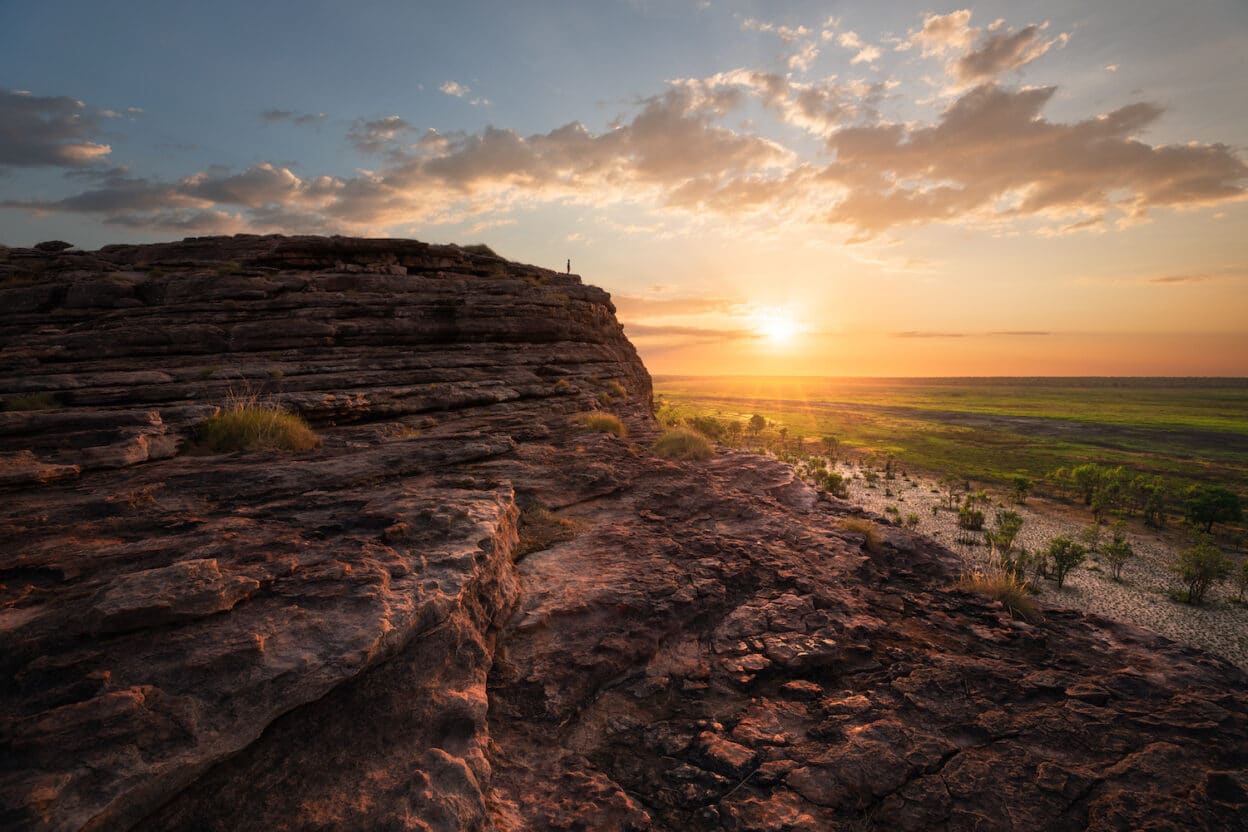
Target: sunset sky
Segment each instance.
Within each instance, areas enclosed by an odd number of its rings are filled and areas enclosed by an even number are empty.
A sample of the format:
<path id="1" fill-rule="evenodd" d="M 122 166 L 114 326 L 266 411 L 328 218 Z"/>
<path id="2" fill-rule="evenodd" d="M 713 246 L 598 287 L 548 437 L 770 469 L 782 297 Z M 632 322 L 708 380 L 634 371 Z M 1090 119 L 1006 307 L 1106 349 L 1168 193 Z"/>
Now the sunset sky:
<path id="1" fill-rule="evenodd" d="M 196 2 L 165 0 L 125 3 L 0 0 L 0 243 L 19 246 L 57 237 L 84 246 L 235 232 L 334 233 L 487 244 L 510 259 L 573 270 L 611 293 L 651 372 L 855 375 L 1248 375 L 1248 3 L 1238 0 L 929 4 L 622 0 L 591 2 Z"/>

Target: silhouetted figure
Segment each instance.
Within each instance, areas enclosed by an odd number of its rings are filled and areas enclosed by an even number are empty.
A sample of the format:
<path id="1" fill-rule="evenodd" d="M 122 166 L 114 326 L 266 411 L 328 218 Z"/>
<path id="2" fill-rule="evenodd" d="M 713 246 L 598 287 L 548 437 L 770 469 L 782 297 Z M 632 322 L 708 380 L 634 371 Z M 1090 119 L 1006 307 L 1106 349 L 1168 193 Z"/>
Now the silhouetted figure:
<path id="1" fill-rule="evenodd" d="M 570 274 L 570 259 L 568 259 L 567 262 L 566 269 L 568 274 Z"/>

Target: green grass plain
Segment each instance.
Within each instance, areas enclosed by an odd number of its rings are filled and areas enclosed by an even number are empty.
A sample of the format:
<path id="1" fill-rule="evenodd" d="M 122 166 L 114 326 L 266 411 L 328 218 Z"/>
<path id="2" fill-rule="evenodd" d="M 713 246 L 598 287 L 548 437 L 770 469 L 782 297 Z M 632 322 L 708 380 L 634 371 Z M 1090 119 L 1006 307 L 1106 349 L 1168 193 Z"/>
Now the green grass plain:
<path id="1" fill-rule="evenodd" d="M 1214 482 L 1248 493 L 1248 379 L 1040 378 L 897 379 L 655 376 L 654 388 L 662 403 L 679 415 L 709 415 L 746 421 L 755 412 L 788 429 L 789 438 L 835 436 L 844 448 L 894 457 L 900 465 L 936 474 L 952 473 L 999 484 L 1020 473 L 1038 480 L 1059 467 L 1095 462 L 1164 476 L 1178 484 Z"/>

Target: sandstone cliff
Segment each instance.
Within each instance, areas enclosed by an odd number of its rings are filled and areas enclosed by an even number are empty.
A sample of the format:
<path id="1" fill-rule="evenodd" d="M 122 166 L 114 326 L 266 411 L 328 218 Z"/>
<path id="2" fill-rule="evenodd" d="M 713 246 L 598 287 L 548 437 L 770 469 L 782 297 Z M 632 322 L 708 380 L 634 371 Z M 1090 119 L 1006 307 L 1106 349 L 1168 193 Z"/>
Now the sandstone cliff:
<path id="1" fill-rule="evenodd" d="M 1034 625 L 1013 620 L 998 606 L 948 589 L 956 567 L 947 551 L 892 527 L 875 553 L 839 522 L 854 508 L 820 498 L 776 461 L 725 451 L 706 463 L 666 463 L 651 456 L 650 382 L 603 292 L 567 276 L 464 249 L 405 241 L 240 236 L 87 253 L 0 249 L 0 400 L 41 409 L 0 412 L 0 828 L 48 830 L 361 829 L 1040 829 L 1243 828 L 1248 805 L 1248 678 L 1227 663 L 1138 629 L 1051 609 Z M 189 445 L 195 426 L 231 395 L 271 401 L 307 417 L 323 441 L 310 452 L 207 454 Z M 583 429 L 570 416 L 592 408 L 616 412 L 632 431 L 627 440 Z"/>

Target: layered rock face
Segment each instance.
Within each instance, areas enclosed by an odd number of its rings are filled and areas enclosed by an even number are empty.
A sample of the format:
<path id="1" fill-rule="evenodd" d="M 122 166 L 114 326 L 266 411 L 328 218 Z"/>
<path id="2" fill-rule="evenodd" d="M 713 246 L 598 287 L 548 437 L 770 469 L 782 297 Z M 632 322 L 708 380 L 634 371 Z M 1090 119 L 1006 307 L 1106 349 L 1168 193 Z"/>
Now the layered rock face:
<path id="1" fill-rule="evenodd" d="M 1248 808 L 1248 678 L 1226 662 L 1130 627 L 1050 609 L 1034 624 L 1012 620 L 999 606 L 949 589 L 958 567 L 950 553 L 878 520 L 885 539 L 873 548 L 842 523 L 853 507 L 819 497 L 778 461 L 727 451 L 704 463 L 669 463 L 653 457 L 650 379 L 623 335 L 607 295 L 577 279 L 456 247 L 384 240 L 234 236 L 90 252 L 0 251 L 0 402 L 37 409 L 0 412 L 0 816 L 2 829 L 284 830 L 324 829 L 501 830 L 1242 828 Z M 195 426 L 233 396 L 276 404 L 305 416 L 323 440 L 311 451 L 210 454 L 195 447 Z M 572 416 L 594 408 L 616 413 L 632 431 L 628 439 L 586 430 Z"/>

